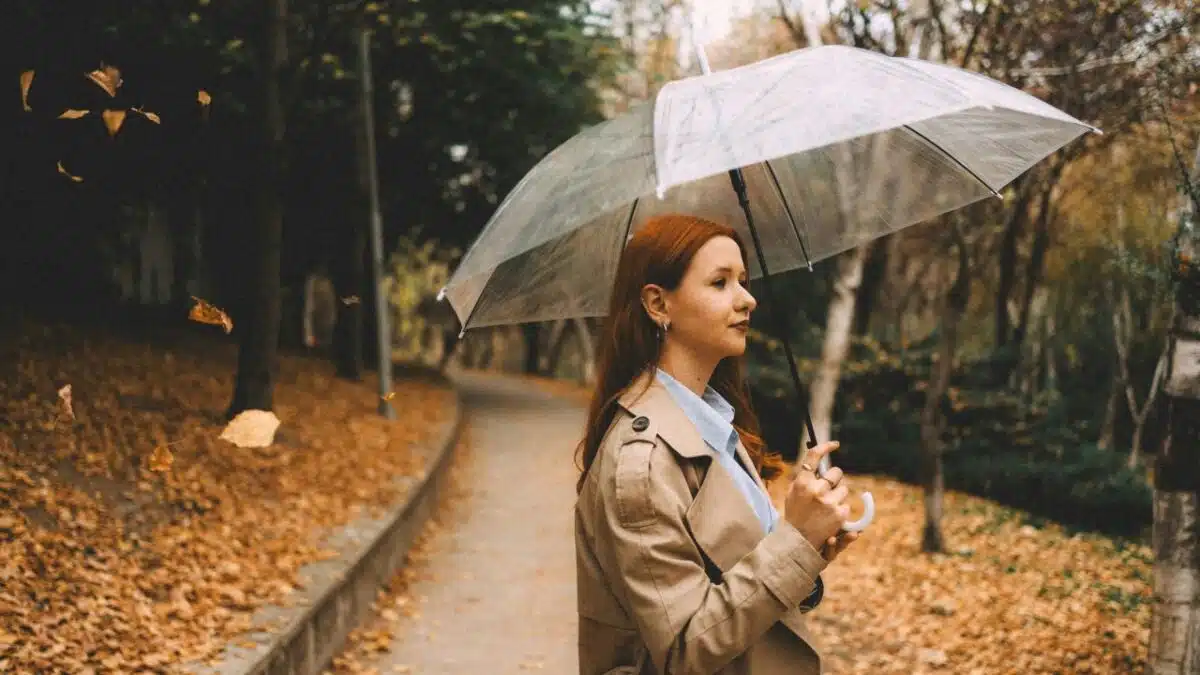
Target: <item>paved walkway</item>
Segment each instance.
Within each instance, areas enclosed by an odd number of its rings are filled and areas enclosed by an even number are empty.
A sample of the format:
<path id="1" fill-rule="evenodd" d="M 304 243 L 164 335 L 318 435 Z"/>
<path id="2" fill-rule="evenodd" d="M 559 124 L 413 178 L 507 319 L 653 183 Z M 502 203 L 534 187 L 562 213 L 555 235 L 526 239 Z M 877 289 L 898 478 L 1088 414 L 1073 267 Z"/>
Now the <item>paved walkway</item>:
<path id="1" fill-rule="evenodd" d="M 586 415 L 580 404 L 545 393 L 532 384 L 496 376 L 464 372 L 455 377 L 464 395 L 472 449 L 468 472 L 473 495 L 457 521 L 437 535 L 428 554 L 429 575 L 423 575 L 409 590 L 410 597 L 422 599 L 419 616 L 402 622 L 391 650 L 374 664 L 380 673 L 501 675 L 536 672 L 575 675 L 577 670 L 573 528 L 574 480 L 574 451 Z"/>

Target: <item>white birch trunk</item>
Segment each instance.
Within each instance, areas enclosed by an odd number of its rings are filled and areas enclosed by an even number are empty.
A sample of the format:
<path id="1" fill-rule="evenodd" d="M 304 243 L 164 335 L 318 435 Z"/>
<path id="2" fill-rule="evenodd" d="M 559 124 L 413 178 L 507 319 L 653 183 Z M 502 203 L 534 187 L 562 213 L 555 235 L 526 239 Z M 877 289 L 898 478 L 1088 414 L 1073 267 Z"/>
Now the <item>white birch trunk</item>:
<path id="1" fill-rule="evenodd" d="M 1197 509 L 1200 504 L 1200 224 L 1196 223 L 1200 215 L 1189 203 L 1181 212 L 1181 254 L 1178 261 L 1185 271 L 1177 288 L 1176 317 L 1171 328 L 1171 355 L 1163 389 L 1167 399 L 1167 437 L 1156 459 L 1154 501 L 1154 605 L 1149 649 L 1148 670 L 1152 675 L 1200 674 L 1200 540 L 1197 536 L 1198 526 Z M 1191 174 L 1194 179 L 1200 172 L 1200 148 L 1198 144 Z"/>

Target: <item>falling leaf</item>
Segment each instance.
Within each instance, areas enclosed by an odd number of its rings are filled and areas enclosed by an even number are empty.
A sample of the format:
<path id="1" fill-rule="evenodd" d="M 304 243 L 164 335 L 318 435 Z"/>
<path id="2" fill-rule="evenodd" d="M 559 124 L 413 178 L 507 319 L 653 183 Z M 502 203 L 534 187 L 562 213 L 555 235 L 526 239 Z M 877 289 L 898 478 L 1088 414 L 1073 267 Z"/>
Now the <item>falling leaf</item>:
<path id="1" fill-rule="evenodd" d="M 198 90 L 197 96 L 197 100 L 200 105 L 206 107 L 210 105 L 212 100 L 211 95 L 207 91 L 200 89 L 202 90 Z"/>
<path id="2" fill-rule="evenodd" d="M 68 109 L 58 116 L 58 119 L 78 119 L 87 116 L 91 112 L 86 110 Z"/>
<path id="3" fill-rule="evenodd" d="M 120 73 L 117 67 L 102 64 L 101 67 L 86 74 L 86 77 L 102 89 L 111 97 L 116 97 L 116 91 L 122 84 Z"/>
<path id="4" fill-rule="evenodd" d="M 394 393 L 396 392 L 389 392 L 381 398 L 385 401 L 390 401 L 394 399 L 396 394 Z"/>
<path id="5" fill-rule="evenodd" d="M 222 432 L 220 438 L 242 448 L 252 447 L 257 448 L 269 447 L 273 443 L 275 433 L 280 425 L 280 420 L 271 411 L 255 410 L 247 410 L 240 413 L 232 419 Z"/>
<path id="6" fill-rule="evenodd" d="M 64 405 L 67 413 L 72 419 L 75 419 L 72 404 L 72 388 L 71 384 L 67 384 L 60 388 L 57 393 Z"/>
<path id="7" fill-rule="evenodd" d="M 353 295 L 341 299 L 343 304 L 347 306 L 355 305 L 361 303 L 360 299 L 357 295 Z"/>
<path id="8" fill-rule="evenodd" d="M 226 334 L 231 333 L 233 326 L 232 319 L 223 311 L 209 303 L 192 295 L 192 298 L 197 304 L 193 306 L 189 312 L 189 319 L 201 323 L 223 326 Z"/>
<path id="9" fill-rule="evenodd" d="M 82 177 L 77 176 L 70 173 L 65 169 L 61 161 L 59 161 L 56 166 L 58 173 L 62 174 L 74 182 L 81 182 L 83 181 Z"/>
<path id="10" fill-rule="evenodd" d="M 131 108 L 131 111 L 140 114 L 150 121 L 156 124 L 161 124 L 161 120 L 159 116 L 155 113 L 145 111 L 139 108 Z"/>
<path id="11" fill-rule="evenodd" d="M 155 447 L 149 459 L 149 467 L 152 471 L 159 472 L 165 472 L 169 471 L 174 459 L 172 454 L 169 449 L 168 445 L 165 444 Z"/>
<path id="12" fill-rule="evenodd" d="M 103 119 L 110 136 L 115 136 L 123 125 L 127 115 L 127 111 L 123 110 L 105 110 L 102 114 Z"/>
<path id="13" fill-rule="evenodd" d="M 35 76 L 35 70 L 28 70 L 20 74 L 20 83 L 22 102 L 24 111 L 29 112 L 32 110 L 28 103 L 28 94 Z"/>

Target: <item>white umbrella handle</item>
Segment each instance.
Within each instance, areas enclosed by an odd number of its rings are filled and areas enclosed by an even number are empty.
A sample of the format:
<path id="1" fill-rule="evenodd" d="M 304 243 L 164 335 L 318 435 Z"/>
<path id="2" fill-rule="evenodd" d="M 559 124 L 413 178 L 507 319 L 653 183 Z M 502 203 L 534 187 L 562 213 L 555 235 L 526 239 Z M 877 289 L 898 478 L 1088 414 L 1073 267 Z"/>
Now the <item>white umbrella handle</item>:
<path id="1" fill-rule="evenodd" d="M 863 492 L 861 496 L 863 502 L 864 510 L 862 517 L 857 520 L 844 523 L 842 529 L 848 532 L 858 532 L 863 530 L 870 525 L 873 520 L 875 513 L 875 504 L 871 492 Z M 824 455 L 818 463 L 817 472 L 818 476 L 823 477 L 833 467 L 829 455 Z"/>

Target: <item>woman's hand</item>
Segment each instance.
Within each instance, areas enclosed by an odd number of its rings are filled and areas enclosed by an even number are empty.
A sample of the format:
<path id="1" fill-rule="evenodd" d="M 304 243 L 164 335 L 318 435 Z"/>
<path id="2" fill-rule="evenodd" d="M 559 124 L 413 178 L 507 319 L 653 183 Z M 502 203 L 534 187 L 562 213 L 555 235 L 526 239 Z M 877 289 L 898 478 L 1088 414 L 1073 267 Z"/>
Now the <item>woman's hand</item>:
<path id="1" fill-rule="evenodd" d="M 837 536 L 850 513 L 850 507 L 846 502 L 849 488 L 841 482 L 842 472 L 836 467 L 830 470 L 824 478 L 818 477 L 812 469 L 807 466 L 798 472 L 789 486 L 784 505 L 784 518 L 794 527 L 817 549 L 822 549 L 828 540 Z M 818 446 L 810 451 L 807 461 L 815 463 L 840 445 L 836 442 L 829 442 Z"/>
<path id="2" fill-rule="evenodd" d="M 844 532 L 837 536 L 829 538 L 826 542 L 825 546 L 821 548 L 821 553 L 828 563 L 832 563 L 843 551 L 860 538 L 860 532 Z"/>

